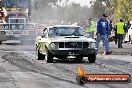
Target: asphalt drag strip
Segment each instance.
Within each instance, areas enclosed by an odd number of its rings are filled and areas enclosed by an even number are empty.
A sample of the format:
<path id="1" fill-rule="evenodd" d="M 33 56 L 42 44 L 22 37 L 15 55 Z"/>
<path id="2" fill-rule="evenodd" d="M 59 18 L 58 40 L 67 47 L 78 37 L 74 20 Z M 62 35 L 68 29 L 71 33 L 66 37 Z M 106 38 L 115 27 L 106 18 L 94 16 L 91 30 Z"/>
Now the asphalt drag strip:
<path id="1" fill-rule="evenodd" d="M 54 79 L 64 81 L 72 84 L 77 85 L 75 80 L 77 72 L 77 68 L 80 66 L 84 67 L 84 68 L 88 74 L 120 74 L 127 73 L 132 74 L 131 68 L 132 64 L 131 63 L 117 60 L 109 59 L 110 60 L 106 59 L 102 60 L 104 58 L 97 58 L 97 59 L 96 63 L 92 63 L 92 64 L 88 62 L 86 58 L 84 58 L 84 60 L 80 62 L 70 61 L 63 61 L 55 60 L 55 62 L 50 64 L 48 64 L 44 61 L 38 61 L 36 57 L 36 56 L 30 54 L 20 53 L 13 52 L 8 54 L 7 54 L 1 57 L 4 59 L 16 66 L 26 69 L 32 72 L 42 74 L 50 77 Z M 132 86 L 131 82 L 130 84 L 89 84 L 82 87 L 91 88 L 91 87 L 94 88 L 131 88 Z M 119 67 L 124 67 L 122 66 L 127 64 L 128 66 L 126 67 L 125 65 L 124 68 L 119 69 L 121 68 Z M 125 70 L 125 66 L 127 69 Z M 116 64 L 117 63 L 119 64 Z"/>

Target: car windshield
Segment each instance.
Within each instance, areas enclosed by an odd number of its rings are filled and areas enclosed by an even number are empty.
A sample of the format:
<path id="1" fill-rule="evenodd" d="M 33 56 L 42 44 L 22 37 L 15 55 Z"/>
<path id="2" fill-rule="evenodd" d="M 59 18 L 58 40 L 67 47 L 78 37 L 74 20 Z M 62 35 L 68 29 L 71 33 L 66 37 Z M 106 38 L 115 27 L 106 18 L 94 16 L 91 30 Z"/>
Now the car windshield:
<path id="1" fill-rule="evenodd" d="M 79 27 L 52 27 L 54 28 L 50 28 L 49 31 L 49 37 L 53 37 L 64 36 L 83 36 L 83 30 Z"/>

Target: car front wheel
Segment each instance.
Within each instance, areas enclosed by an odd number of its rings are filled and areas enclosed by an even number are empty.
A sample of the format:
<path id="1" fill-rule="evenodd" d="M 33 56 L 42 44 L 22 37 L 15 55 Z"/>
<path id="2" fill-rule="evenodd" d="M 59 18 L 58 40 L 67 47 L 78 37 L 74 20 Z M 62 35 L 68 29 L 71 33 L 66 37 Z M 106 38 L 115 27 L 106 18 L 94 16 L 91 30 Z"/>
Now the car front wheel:
<path id="1" fill-rule="evenodd" d="M 2 43 L 2 41 L 0 41 L 0 46 Z"/>
<path id="2" fill-rule="evenodd" d="M 94 63 L 96 60 L 96 53 L 92 53 L 94 54 L 90 54 L 88 57 L 88 59 L 89 63 Z"/>
<path id="3" fill-rule="evenodd" d="M 47 63 L 53 63 L 53 59 L 54 57 L 51 52 L 47 50 L 46 53 L 45 58 Z"/>

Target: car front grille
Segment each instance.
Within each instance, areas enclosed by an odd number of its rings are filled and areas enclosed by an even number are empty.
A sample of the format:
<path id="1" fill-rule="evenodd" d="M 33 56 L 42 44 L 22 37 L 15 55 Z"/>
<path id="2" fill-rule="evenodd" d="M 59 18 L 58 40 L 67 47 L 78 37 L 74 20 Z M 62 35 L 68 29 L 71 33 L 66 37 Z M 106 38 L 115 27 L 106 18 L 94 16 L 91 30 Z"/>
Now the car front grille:
<path id="1" fill-rule="evenodd" d="M 60 42 L 59 44 L 59 48 L 64 48 L 64 42 Z"/>
<path id="2" fill-rule="evenodd" d="M 59 48 L 88 48 L 89 44 L 88 42 L 60 42 L 59 44 Z"/>
<path id="3" fill-rule="evenodd" d="M 66 42 L 65 44 L 65 48 L 82 48 L 82 42 Z"/>
<path id="4" fill-rule="evenodd" d="M 89 43 L 87 42 L 83 42 L 83 48 L 88 48 L 89 47 Z"/>

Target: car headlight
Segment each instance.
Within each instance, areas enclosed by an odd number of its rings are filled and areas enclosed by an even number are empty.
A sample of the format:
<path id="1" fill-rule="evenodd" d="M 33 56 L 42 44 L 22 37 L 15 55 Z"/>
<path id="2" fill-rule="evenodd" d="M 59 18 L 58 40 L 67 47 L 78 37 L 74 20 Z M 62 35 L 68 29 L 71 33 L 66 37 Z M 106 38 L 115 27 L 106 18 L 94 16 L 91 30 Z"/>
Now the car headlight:
<path id="1" fill-rule="evenodd" d="M 50 48 L 53 49 L 57 49 L 58 48 L 56 43 L 50 43 Z"/>
<path id="2" fill-rule="evenodd" d="M 24 26 L 23 25 L 19 25 L 19 29 L 22 30 L 24 29 Z"/>
<path id="3" fill-rule="evenodd" d="M 91 48 L 96 48 L 96 44 L 95 43 L 91 43 Z"/>
<path id="4" fill-rule="evenodd" d="M 16 27 L 17 26 L 13 25 L 12 24 L 11 29 L 15 30 L 13 29 L 16 29 Z"/>
<path id="5" fill-rule="evenodd" d="M 7 29 L 6 30 L 9 28 L 6 24 L 3 29 Z"/>

